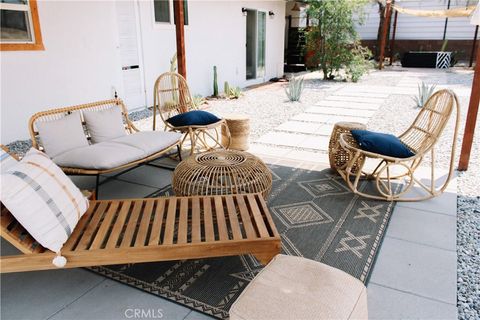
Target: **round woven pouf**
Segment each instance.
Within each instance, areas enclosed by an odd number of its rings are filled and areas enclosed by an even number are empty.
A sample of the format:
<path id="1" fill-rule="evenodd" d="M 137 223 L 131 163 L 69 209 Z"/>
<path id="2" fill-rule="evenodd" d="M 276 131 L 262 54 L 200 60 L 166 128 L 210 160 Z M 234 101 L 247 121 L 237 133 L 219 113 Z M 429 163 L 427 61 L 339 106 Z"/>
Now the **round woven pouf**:
<path id="1" fill-rule="evenodd" d="M 270 192 L 272 185 L 272 174 L 265 164 L 257 157 L 249 153 L 235 150 L 215 150 L 194 155 L 181 162 L 176 168 L 173 175 L 172 186 L 176 196 L 206 195 L 219 195 L 253 193 L 261 193 L 265 199 Z"/>
<path id="2" fill-rule="evenodd" d="M 350 131 L 355 129 L 364 130 L 366 129 L 366 125 L 361 123 L 351 122 L 337 122 L 334 126 L 330 139 L 329 146 L 329 161 L 331 169 L 335 170 L 339 169 L 343 169 L 347 163 L 350 159 L 350 154 L 341 147 L 339 140 L 340 135 L 343 133 L 350 133 Z M 349 143 L 353 145 L 357 145 L 355 141 L 351 135 L 347 135 L 346 138 Z M 364 160 L 362 156 L 357 160 L 357 163 Z M 353 167 L 354 172 L 356 172 L 357 165 Z"/>
<path id="3" fill-rule="evenodd" d="M 248 150 L 249 146 L 250 120 L 248 116 L 235 114 L 236 115 L 227 115 L 223 117 L 226 121 L 228 128 L 230 132 L 230 142 L 229 149 L 239 150 L 243 151 Z M 229 141 L 225 131 L 225 127 L 222 127 L 222 145 L 225 146 L 227 145 Z"/>

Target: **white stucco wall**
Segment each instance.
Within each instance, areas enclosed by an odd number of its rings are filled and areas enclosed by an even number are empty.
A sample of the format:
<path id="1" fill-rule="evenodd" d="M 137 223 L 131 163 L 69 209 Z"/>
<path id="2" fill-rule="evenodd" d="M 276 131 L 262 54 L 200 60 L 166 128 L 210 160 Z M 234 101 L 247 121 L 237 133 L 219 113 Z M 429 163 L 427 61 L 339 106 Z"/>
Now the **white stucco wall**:
<path id="1" fill-rule="evenodd" d="M 244 87 L 249 84 L 246 80 L 246 51 L 245 47 L 246 39 L 246 18 L 241 11 L 242 7 L 275 12 L 273 19 L 267 15 L 266 22 L 266 70 L 265 81 L 283 74 L 283 61 L 285 1 L 194 1 L 190 0 L 188 4 L 189 16 L 189 25 L 185 27 L 186 49 L 187 78 L 192 94 L 211 95 L 213 91 L 213 66 L 217 65 L 219 90 L 222 90 L 224 81 L 228 81 L 230 85 Z M 175 37 L 175 25 L 154 23 L 152 11 L 153 5 L 151 1 L 140 1 L 140 13 L 142 28 L 146 84 L 149 105 L 153 103 L 153 86 L 156 78 L 170 67 L 169 61 L 176 50 Z"/>
<path id="2" fill-rule="evenodd" d="M 83 103 L 112 97 L 112 86 L 121 87 L 118 50 L 116 38 L 111 35 L 117 35 L 114 5 L 112 1 L 38 1 L 38 10 L 45 51 L 1 51 L 1 123 L 1 142 L 6 143 L 16 139 L 29 138 L 27 126 L 29 117 L 34 113 L 46 109 Z"/>
<path id="3" fill-rule="evenodd" d="M 1 51 L 1 143 L 7 143 L 13 140 L 28 138 L 27 122 L 30 116 L 36 112 L 52 108 L 111 98 L 114 86 L 122 96 L 123 90 L 115 2 L 111 1 L 39 1 L 38 6 L 42 35 L 46 51 Z M 250 83 L 246 81 L 245 17 L 241 11 L 242 7 L 275 12 L 274 18 L 266 16 L 266 69 L 265 80 L 283 75 L 283 64 L 285 1 L 236 1 L 209 1 L 189 0 L 189 24 L 185 29 L 187 60 L 187 79 L 193 94 L 211 95 L 213 88 L 213 65 L 218 67 L 219 87 L 221 91 L 225 80 L 233 86 L 244 87 Z M 161 25 L 154 23 L 153 0 L 138 0 L 138 12 L 140 21 L 147 100 L 150 106 L 153 102 L 153 84 L 158 75 L 169 70 L 169 62 L 176 49 L 175 40 L 175 28 L 173 24 Z"/>

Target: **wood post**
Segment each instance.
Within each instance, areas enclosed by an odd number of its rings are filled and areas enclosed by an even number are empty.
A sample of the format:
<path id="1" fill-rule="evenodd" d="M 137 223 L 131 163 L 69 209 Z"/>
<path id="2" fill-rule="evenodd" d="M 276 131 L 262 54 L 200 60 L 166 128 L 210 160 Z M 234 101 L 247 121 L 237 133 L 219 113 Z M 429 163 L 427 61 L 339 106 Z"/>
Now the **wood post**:
<path id="1" fill-rule="evenodd" d="M 398 13 L 398 11 L 395 11 L 393 29 L 392 38 L 390 42 L 390 67 L 393 63 L 393 62 L 395 54 L 395 42 L 397 25 Z"/>
<path id="2" fill-rule="evenodd" d="M 475 128 L 478 112 L 480 101 L 480 49 L 477 48 L 476 63 L 474 75 L 468 112 L 466 122 L 462 145 L 458 170 L 463 171 L 467 170 L 469 162 L 473 140 Z"/>
<path id="3" fill-rule="evenodd" d="M 185 79 L 187 78 L 186 73 L 186 61 L 185 54 L 184 19 L 184 0 L 174 0 L 174 14 L 176 25 L 176 39 L 177 55 L 178 73 L 182 75 Z"/>
<path id="4" fill-rule="evenodd" d="M 475 29 L 475 31 L 472 46 L 472 50 L 470 55 L 469 66 L 470 67 L 472 67 L 475 54 L 476 50 L 477 39 L 479 27 L 478 24 Z"/>
<path id="5" fill-rule="evenodd" d="M 389 29 L 390 19 L 391 4 L 391 0 L 387 0 L 386 4 L 384 22 L 382 28 L 382 33 L 380 41 L 380 45 L 379 64 L 379 70 L 383 70 L 383 65 L 385 53 L 385 49 L 386 41 Z"/>

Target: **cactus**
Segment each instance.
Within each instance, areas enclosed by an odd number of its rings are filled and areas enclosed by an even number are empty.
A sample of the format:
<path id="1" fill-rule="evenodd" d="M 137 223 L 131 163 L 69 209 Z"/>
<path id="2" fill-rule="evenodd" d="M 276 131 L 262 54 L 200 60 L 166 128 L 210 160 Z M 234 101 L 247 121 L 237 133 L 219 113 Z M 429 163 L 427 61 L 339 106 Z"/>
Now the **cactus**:
<path id="1" fill-rule="evenodd" d="M 230 87 L 228 81 L 225 81 L 224 84 L 224 94 L 226 98 L 227 96 L 227 99 L 230 95 Z"/>
<path id="2" fill-rule="evenodd" d="M 213 68 L 214 73 L 213 88 L 213 96 L 217 97 L 218 95 L 218 85 L 217 72 L 217 68 L 215 65 Z"/>
<path id="3" fill-rule="evenodd" d="M 415 98 L 414 96 L 413 99 L 416 103 L 418 108 L 422 108 L 428 100 L 433 94 L 435 90 L 436 86 L 435 84 L 429 85 L 422 81 L 422 83 L 418 85 L 418 94 Z"/>
<path id="4" fill-rule="evenodd" d="M 170 61 L 170 72 L 176 72 L 177 70 L 177 53 L 175 52 Z"/>
<path id="5" fill-rule="evenodd" d="M 230 88 L 229 97 L 234 99 L 238 99 L 242 94 L 242 89 L 241 91 L 240 87 L 232 87 L 234 88 Z"/>

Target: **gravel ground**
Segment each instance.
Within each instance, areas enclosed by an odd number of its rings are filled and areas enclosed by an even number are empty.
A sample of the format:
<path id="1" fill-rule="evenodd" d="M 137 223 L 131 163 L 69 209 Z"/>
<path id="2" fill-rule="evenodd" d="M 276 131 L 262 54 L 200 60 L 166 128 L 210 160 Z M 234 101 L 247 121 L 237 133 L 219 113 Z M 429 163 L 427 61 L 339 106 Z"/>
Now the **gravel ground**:
<path id="1" fill-rule="evenodd" d="M 457 227 L 458 279 L 458 303 L 459 319 L 480 319 L 480 194 L 479 190 L 480 178 L 480 141 L 479 137 L 480 123 L 477 123 L 477 137 L 474 141 L 468 172 L 458 173 Z M 238 113 L 250 116 L 251 136 L 252 141 L 258 138 L 325 97 L 346 84 L 342 82 L 328 82 L 321 80 L 318 73 L 305 74 L 305 88 L 300 102 L 289 102 L 283 89 L 287 83 L 273 83 L 245 91 L 243 96 L 236 100 L 209 100 L 203 108 L 220 116 L 232 113 Z M 404 95 L 391 95 L 368 123 L 369 129 L 397 134 L 403 132 L 412 122 L 418 111 L 412 99 Z M 373 73 L 359 81 L 363 85 L 397 85 L 406 70 L 393 70 Z M 444 73 L 437 73 L 438 77 L 433 83 L 453 85 L 455 87 L 471 86 L 472 74 L 459 69 L 452 69 Z M 442 138 L 437 145 L 437 166 L 446 169 L 449 165 L 449 155 L 453 130 L 453 121 L 450 121 Z M 152 110 L 143 110 L 130 113 L 130 117 L 141 130 L 151 130 L 152 122 Z M 462 124 L 457 142 L 457 157 L 454 164 L 457 164 L 460 151 L 465 119 L 467 111 L 468 99 L 460 97 Z M 29 141 L 17 141 L 8 145 L 13 152 L 23 155 L 31 145 Z M 419 79 L 432 83 L 432 74 L 423 74 L 419 71 L 415 73 Z"/>

